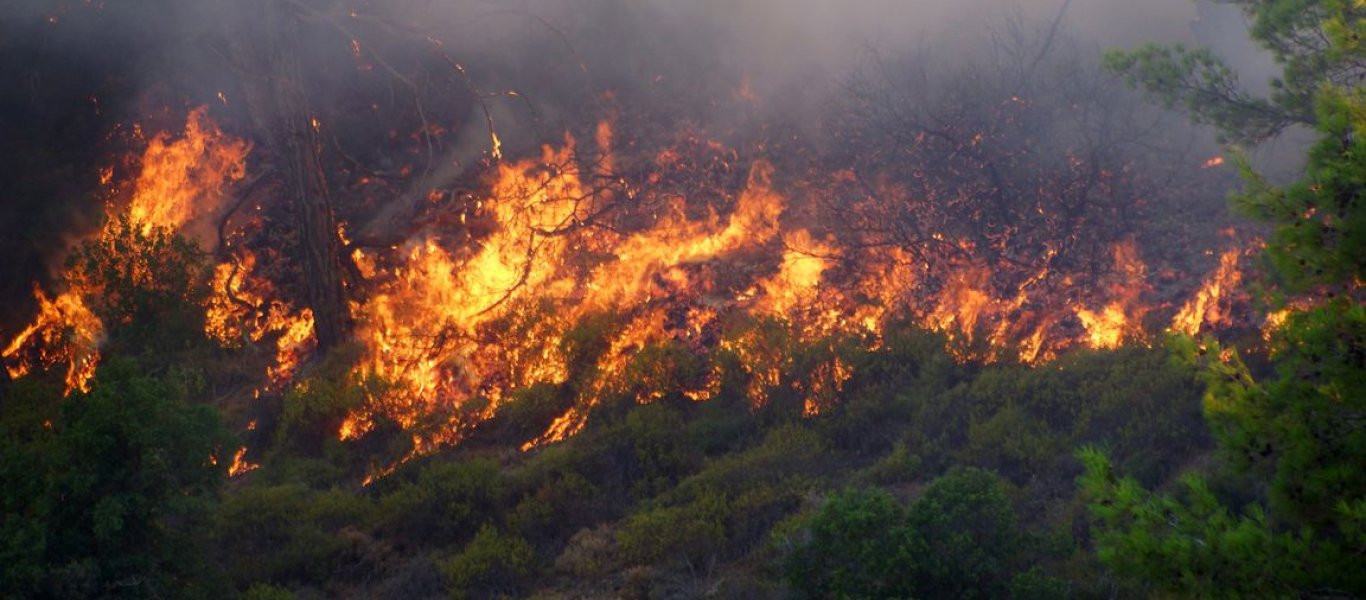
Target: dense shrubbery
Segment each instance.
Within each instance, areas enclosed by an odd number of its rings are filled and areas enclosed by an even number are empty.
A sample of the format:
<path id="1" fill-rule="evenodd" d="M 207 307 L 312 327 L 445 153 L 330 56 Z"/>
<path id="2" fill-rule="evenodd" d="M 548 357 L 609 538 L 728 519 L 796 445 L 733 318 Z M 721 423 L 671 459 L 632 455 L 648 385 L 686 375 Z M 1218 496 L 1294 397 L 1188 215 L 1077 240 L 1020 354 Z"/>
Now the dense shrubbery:
<path id="1" fill-rule="evenodd" d="M 862 368 L 827 412 L 808 418 L 750 409 L 746 398 L 722 395 L 704 403 L 664 400 L 643 406 L 606 399 L 581 435 L 530 453 L 510 455 L 496 449 L 520 443 L 506 421 L 494 418 L 483 446 L 411 463 L 367 489 L 350 488 L 363 471 L 343 453 L 305 461 L 336 461 L 337 477 L 315 479 L 315 488 L 282 484 L 275 472 L 298 468 L 297 451 L 281 445 L 243 488 L 228 493 L 221 536 L 256 547 L 230 551 L 228 569 L 242 590 L 257 581 L 303 589 L 431 590 L 440 585 L 459 598 L 589 586 L 622 594 L 684 594 L 709 589 L 773 596 L 783 589 L 816 597 L 900 594 L 921 597 L 1060 597 L 1067 588 L 1081 595 L 1104 592 L 1107 584 L 1073 579 L 1091 559 L 1068 534 L 1076 500 L 1072 479 L 1082 470 L 1072 451 L 1083 443 L 1104 443 L 1116 459 L 1160 482 L 1207 447 L 1196 384 L 1187 369 L 1169 360 L 1164 350 L 1139 348 L 1076 355 L 1047 368 L 962 365 L 947 357 L 937 336 L 908 330 L 879 350 L 851 356 Z M 340 563 L 369 570 L 366 584 L 323 576 Z M 672 351 L 637 356 L 635 368 L 664 373 L 651 360 L 677 365 Z M 880 484 L 913 498 L 908 504 L 876 489 L 830 495 L 841 487 Z M 520 413 L 528 406 L 515 401 L 507 410 Z M 543 398 L 555 397 L 549 388 L 534 393 Z M 869 536 L 847 535 L 868 527 Z"/>
<path id="2" fill-rule="evenodd" d="M 796 595 L 813 598 L 1025 598 L 1064 597 L 1065 583 L 1032 570 L 1032 563 L 1043 557 L 1021 526 L 1003 481 L 987 470 L 970 468 L 953 470 L 933 481 L 909 507 L 905 507 L 889 493 L 879 488 L 846 491 L 831 498 L 811 520 L 784 562 L 784 573 Z"/>
<path id="3" fill-rule="evenodd" d="M 566 441 L 527 453 L 511 451 L 537 430 L 515 426 L 517 418 L 543 419 L 564 407 L 564 390 L 545 385 L 520 392 L 462 448 L 411 461 L 366 488 L 359 482 L 377 466 L 407 454 L 406 438 L 380 428 L 358 442 L 339 442 L 334 434 L 346 410 L 364 401 L 366 387 L 332 363 L 320 363 L 277 401 L 277 414 L 251 433 L 261 468 L 219 491 L 223 464 L 163 463 L 169 456 L 220 457 L 237 446 L 216 432 L 212 411 L 178 401 L 190 387 L 171 369 L 176 386 L 161 383 L 115 361 L 102 370 L 95 392 L 64 401 L 39 378 L 12 386 L 4 411 L 5 527 L 10 588 L 40 591 L 60 582 L 113 589 L 138 574 L 137 585 L 237 591 L 249 598 L 375 595 L 486 597 L 578 589 L 628 596 L 717 594 L 744 596 L 1056 597 L 1068 587 L 1080 597 L 1114 590 L 1089 576 L 1099 568 L 1070 533 L 1078 501 L 1072 481 L 1082 469 L 1072 452 L 1082 444 L 1102 444 L 1117 463 L 1153 482 L 1164 481 L 1208 446 L 1196 386 L 1188 368 L 1172 362 L 1161 348 L 1075 354 L 1045 368 L 959 364 L 945 354 L 941 337 L 907 327 L 876 350 L 840 349 L 856 373 L 818 416 L 801 417 L 799 396 L 775 391 L 772 406 L 752 407 L 746 381 L 735 376 L 707 403 L 666 396 L 652 404 L 636 405 L 637 386 L 604 398 L 583 432 Z M 681 360 L 676 347 L 638 353 L 631 366 L 645 385 L 700 360 L 734 361 L 727 353 Z M 837 343 L 773 336 L 778 352 L 825 358 Z M 821 360 L 792 360 L 783 380 L 803 381 Z M 156 464 L 128 458 L 138 443 L 156 449 Z M 138 548 L 109 553 L 103 535 Z M 114 452 L 104 440 L 121 434 L 132 444 Z M 54 500 L 96 493 L 74 504 Z M 198 578 L 176 576 L 192 565 Z"/>
<path id="4" fill-rule="evenodd" d="M 602 315 L 587 318 L 562 344 L 575 370 L 565 383 L 520 389 L 460 447 L 411 460 L 366 487 L 361 481 L 411 453 L 411 436 L 382 421 L 361 440 L 341 442 L 335 434 L 348 411 L 368 400 L 385 382 L 355 380 L 345 346 L 306 368 L 292 387 L 232 410 L 260 421 L 246 436 L 259 469 L 223 487 L 222 474 L 238 443 L 225 435 L 212 408 L 187 402 L 235 375 L 201 359 L 211 347 L 172 342 L 190 330 L 173 319 L 151 329 L 117 329 L 112 335 L 166 338 L 102 367 L 93 392 L 64 400 L 44 376 L 9 385 L 0 415 L 5 587 L 23 595 L 315 597 L 494 597 L 543 591 L 636 597 L 771 596 L 1059 597 L 1116 594 L 1088 551 L 1074 479 L 1083 469 L 1073 450 L 1087 444 L 1105 448 L 1114 463 L 1148 483 L 1165 482 L 1209 446 L 1193 372 L 1158 348 L 1076 353 L 1044 367 L 958 363 L 946 351 L 943 337 L 908 326 L 893 329 L 875 351 L 843 339 L 801 340 L 773 318 L 736 324 L 778 358 L 780 382 L 757 407 L 739 354 L 722 348 L 704 354 L 671 342 L 645 348 L 629 359 L 625 377 L 607 384 L 582 433 L 526 454 L 515 451 L 594 383 L 597 336 L 611 321 Z M 171 290 L 133 286 L 92 247 L 83 260 L 122 301 L 104 308 L 135 313 L 188 300 L 199 280 L 192 246 L 127 233 L 187 288 Z M 813 374 L 836 357 L 852 367 L 853 377 L 817 400 L 819 414 L 803 416 Z M 708 402 L 693 402 L 678 391 L 711 371 L 725 374 Z"/>
<path id="5" fill-rule="evenodd" d="M 0 463 L 3 467 L 3 558 L 5 563 L 0 588 L 20 597 L 209 597 L 223 585 L 208 562 L 204 534 L 213 511 L 216 492 L 227 468 L 223 461 L 238 447 L 211 407 L 188 404 L 174 388 L 146 374 L 130 361 L 114 360 L 99 369 L 92 392 L 61 399 L 59 389 L 25 383 L 7 395 L 0 417 Z"/>

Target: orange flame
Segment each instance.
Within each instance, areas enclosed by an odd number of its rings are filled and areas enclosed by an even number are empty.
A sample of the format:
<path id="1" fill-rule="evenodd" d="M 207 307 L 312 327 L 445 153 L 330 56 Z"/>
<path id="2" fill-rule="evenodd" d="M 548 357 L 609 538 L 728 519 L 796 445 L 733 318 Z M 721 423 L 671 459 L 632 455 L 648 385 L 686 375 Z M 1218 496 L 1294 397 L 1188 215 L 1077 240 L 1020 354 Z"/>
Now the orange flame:
<path id="1" fill-rule="evenodd" d="M 60 363 L 67 363 L 65 381 L 67 394 L 74 390 L 89 392 L 89 384 L 100 357 L 98 347 L 103 338 L 104 330 L 102 322 L 88 309 L 78 291 L 67 291 L 50 300 L 36 285 L 33 292 L 40 308 L 34 321 L 16 336 L 0 353 L 0 358 L 18 361 L 6 367 L 11 378 L 23 377 L 35 367 L 43 368 Z M 20 357 L 29 346 L 33 348 L 31 357 Z"/>
<path id="2" fill-rule="evenodd" d="M 245 455 L 247 451 L 247 447 L 242 447 L 237 450 L 229 467 L 228 473 L 229 477 L 236 477 L 259 468 L 260 464 L 249 462 L 245 460 Z"/>
<path id="3" fill-rule="evenodd" d="M 1240 249 L 1233 249 L 1221 254 L 1219 267 L 1196 294 L 1183 307 L 1174 318 L 1171 326 L 1172 330 L 1192 336 L 1198 335 L 1203 330 L 1221 325 L 1228 317 L 1227 308 L 1222 302 L 1241 283 L 1242 274 L 1239 268 Z"/>
<path id="4" fill-rule="evenodd" d="M 127 207 L 126 218 L 146 236 L 155 228 L 178 230 L 201 216 L 211 214 L 222 200 L 228 186 L 245 176 L 245 157 L 250 150 L 250 143 L 223 133 L 207 115 L 207 107 L 200 107 L 189 112 L 183 135 L 176 139 L 164 132 L 151 138 L 141 156 L 139 173 L 134 181 L 132 198 Z M 46 367 L 59 362 L 68 362 L 66 381 L 68 394 L 75 388 L 86 392 L 99 360 L 98 347 L 104 336 L 104 325 L 88 307 L 84 295 L 93 292 L 79 289 L 79 278 L 68 272 L 65 277 L 70 288 L 50 301 L 41 290 L 34 288 L 40 311 L 34 321 L 12 340 L 0 356 L 8 362 L 17 361 L 6 367 L 12 377 L 20 377 L 36 366 Z M 104 229 L 98 235 L 99 243 L 114 244 L 119 218 L 111 205 Z M 139 269 L 140 264 L 133 263 L 127 274 L 134 278 L 150 278 L 152 274 Z M 228 335 L 221 320 L 211 316 L 213 334 Z M 113 179 L 113 170 L 105 168 L 100 171 L 101 184 L 106 185 Z M 33 345 L 42 346 L 31 351 L 37 360 L 22 358 Z"/>
<path id="5" fill-rule="evenodd" d="M 133 196 L 127 210 L 131 221 L 142 226 L 144 235 L 154 227 L 178 229 L 198 217 L 213 213 L 219 206 L 229 185 L 245 177 L 245 159 L 251 147 L 247 141 L 224 134 L 207 115 L 207 107 L 202 106 L 191 111 L 188 115 L 183 136 L 173 140 L 169 134 L 163 132 L 152 138 L 142 156 L 140 172 L 135 180 Z"/>
<path id="6" fill-rule="evenodd" d="M 1114 265 L 1110 293 L 1113 299 L 1099 312 L 1084 308 L 1076 310 L 1076 315 L 1086 329 L 1088 345 L 1093 348 L 1110 349 L 1119 347 L 1125 340 L 1142 336 L 1141 320 L 1149 308 L 1141 303 L 1141 296 L 1147 289 L 1146 279 L 1147 267 L 1139 256 L 1137 247 L 1133 240 L 1127 240 L 1112 246 Z"/>

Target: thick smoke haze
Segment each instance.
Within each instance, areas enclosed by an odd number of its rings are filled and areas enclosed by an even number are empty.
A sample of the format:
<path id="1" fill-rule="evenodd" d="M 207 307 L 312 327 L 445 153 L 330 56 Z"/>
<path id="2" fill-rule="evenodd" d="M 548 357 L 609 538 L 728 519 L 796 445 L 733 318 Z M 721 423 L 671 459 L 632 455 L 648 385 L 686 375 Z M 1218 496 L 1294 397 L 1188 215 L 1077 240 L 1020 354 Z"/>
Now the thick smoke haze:
<path id="1" fill-rule="evenodd" d="M 829 128 L 828 112 L 859 71 L 875 61 L 916 61 L 944 74 L 981 58 L 1013 30 L 1037 41 L 1055 35 L 1089 62 L 1107 47 L 1128 47 L 1148 41 L 1211 45 L 1238 67 L 1253 90 L 1270 75 L 1269 62 L 1245 40 L 1243 16 L 1234 8 L 1189 0 L 567 0 L 337 2 L 311 1 L 285 2 L 303 14 L 304 32 L 294 39 L 308 79 L 308 101 L 336 115 L 337 143 L 382 169 L 393 153 L 373 147 L 384 127 L 357 97 L 403 106 L 404 85 L 422 88 L 427 116 L 452 131 L 433 170 L 413 180 L 405 195 L 414 203 L 427 189 L 459 178 L 490 149 L 489 118 L 495 123 L 507 156 L 521 156 L 618 110 L 659 111 L 640 118 L 666 127 L 686 121 L 718 132 L 755 129 L 757 118 L 784 119 L 814 138 Z M 135 120 L 153 131 L 174 126 L 189 107 L 208 104 L 236 132 L 250 136 L 240 96 L 240 80 L 254 75 L 228 58 L 231 45 L 260 46 L 253 14 L 228 0 L 112 2 L 17 0 L 0 15 L 0 77 L 11 84 L 0 90 L 0 135 L 6 139 L 0 162 L 0 253 L 0 295 L 23 303 L 32 281 L 45 281 L 58 269 L 71 239 L 91 230 L 101 215 L 96 166 L 107 156 L 121 151 L 119 130 Z M 452 78 L 446 59 L 468 72 L 467 82 Z M 487 98 L 475 103 L 471 89 Z M 750 100 L 754 110 L 736 110 Z"/>

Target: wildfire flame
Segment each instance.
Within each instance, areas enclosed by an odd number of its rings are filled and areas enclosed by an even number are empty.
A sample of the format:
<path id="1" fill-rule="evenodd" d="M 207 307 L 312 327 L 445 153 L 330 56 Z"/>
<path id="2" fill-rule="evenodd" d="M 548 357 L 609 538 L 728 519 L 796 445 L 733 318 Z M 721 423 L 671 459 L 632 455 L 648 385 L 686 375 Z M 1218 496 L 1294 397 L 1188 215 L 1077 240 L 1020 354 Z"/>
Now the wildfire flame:
<path id="1" fill-rule="evenodd" d="M 34 286 L 34 295 L 40 309 L 34 321 L 16 336 L 0 354 L 7 362 L 18 357 L 22 350 L 33 347 L 34 359 L 14 361 L 5 367 L 12 378 L 23 377 L 35 367 L 43 368 L 60 363 L 67 363 L 65 381 L 67 394 L 74 390 L 89 391 L 89 383 L 100 358 L 98 347 L 103 338 L 104 328 L 100 320 L 85 304 L 79 293 L 67 291 L 50 300 L 40 288 Z"/>
<path id="2" fill-rule="evenodd" d="M 1171 330 L 1193 336 L 1224 323 L 1228 318 L 1228 307 L 1224 302 L 1236 289 L 1243 278 L 1239 266 L 1240 250 L 1234 249 L 1223 253 L 1217 270 L 1175 316 L 1171 325 Z"/>
<path id="3" fill-rule="evenodd" d="M 189 112 L 183 135 L 173 139 L 169 133 L 161 132 L 151 139 L 141 157 L 140 170 L 134 183 L 134 193 L 127 209 L 131 221 L 142 226 L 145 235 L 155 226 L 176 230 L 197 217 L 213 213 L 219 206 L 229 186 L 245 177 L 245 159 L 251 147 L 247 141 L 224 134 L 207 115 L 207 107 L 203 106 Z"/>
<path id="4" fill-rule="evenodd" d="M 515 391 L 537 384 L 574 384 L 574 403 L 522 447 L 525 451 L 581 432 L 593 407 L 610 395 L 651 403 L 672 392 L 700 402 L 716 396 L 724 374 L 716 360 L 701 374 L 640 357 L 658 348 L 699 357 L 728 353 L 746 379 L 750 406 L 763 407 L 782 390 L 804 403 L 803 413 L 815 416 L 835 404 L 855 369 L 829 340 L 845 340 L 875 349 L 892 323 L 911 322 L 943 333 L 958 358 L 1043 363 L 1074 347 L 1111 348 L 1147 340 L 1146 320 L 1157 312 L 1148 266 L 1132 237 L 1109 244 L 1111 260 L 1089 272 L 1056 260 L 1063 241 L 1034 248 L 1033 261 L 1011 262 L 980 249 L 996 243 L 934 232 L 932 242 L 951 250 L 944 259 L 910 246 L 849 244 L 788 205 L 800 190 L 779 189 L 776 166 L 761 158 L 734 170 L 736 176 L 715 197 L 693 198 L 655 188 L 668 170 L 689 168 L 688 147 L 659 150 L 639 188 L 623 184 L 612 124 L 604 120 L 593 133 L 594 156 L 588 160 L 572 136 L 527 160 L 492 162 L 485 192 L 440 228 L 429 228 L 390 250 L 356 250 L 352 256 L 366 290 L 350 306 L 360 353 L 353 374 L 384 383 L 346 417 L 336 434 L 343 440 L 358 439 L 388 420 L 412 435 L 414 456 L 461 440 L 473 426 L 494 416 Z M 146 144 L 125 219 L 145 232 L 160 228 L 184 232 L 202 217 L 214 214 L 232 185 L 244 179 L 250 143 L 224 134 L 202 108 L 189 112 L 183 135 L 157 134 Z M 275 348 L 259 391 L 283 391 L 314 347 L 312 311 L 290 305 L 263 270 L 270 258 L 230 242 L 213 272 L 204 332 L 226 347 L 262 342 Z M 35 288 L 40 314 L 0 353 L 11 376 L 65 362 L 69 389 L 87 389 L 104 329 L 78 288 L 50 298 Z M 1174 316 L 1170 329 L 1192 335 L 1227 325 L 1241 276 L 1236 248 L 1222 255 L 1218 269 Z M 794 376 L 793 340 L 817 348 Z M 616 222 L 599 222 L 607 207 L 623 204 L 637 208 Z M 596 346 L 584 355 L 573 346 L 585 327 Z M 229 470 L 235 475 L 251 470 L 241 450 Z M 727 156 L 718 142 L 700 141 L 694 145 Z M 433 207 L 454 194 L 431 193 Z M 390 464 L 372 473 L 367 482 L 394 469 Z M 850 180 L 854 175 L 836 172 L 831 179 Z"/>
<path id="5" fill-rule="evenodd" d="M 1109 349 L 1119 347 L 1124 340 L 1142 335 L 1141 321 L 1148 308 L 1141 302 L 1141 296 L 1146 289 L 1146 266 L 1138 256 L 1137 246 L 1131 239 L 1113 246 L 1114 276 L 1118 279 L 1110 286 L 1114 299 L 1098 312 L 1083 308 L 1076 311 L 1076 315 L 1082 322 L 1087 332 L 1089 345 L 1094 348 Z"/>
<path id="6" fill-rule="evenodd" d="M 150 140 L 140 158 L 140 170 L 133 182 L 131 199 L 123 212 L 110 202 L 105 227 L 96 234 L 95 241 L 118 251 L 118 231 L 122 217 L 147 236 L 155 229 L 178 230 L 200 217 L 211 214 L 221 202 L 228 187 L 245 176 L 245 158 L 250 149 L 249 142 L 224 134 L 207 115 L 206 106 L 189 111 L 183 135 L 174 137 L 167 133 L 159 133 Z M 50 299 L 42 290 L 35 287 L 34 293 L 39 309 L 34 321 L 11 340 L 0 355 L 11 377 L 20 377 L 37 367 L 44 368 L 60 362 L 67 362 L 66 393 L 76 390 L 87 391 L 100 357 L 98 349 L 104 337 L 105 326 L 89 307 L 89 295 L 97 292 L 83 287 L 79 277 L 67 272 L 63 277 L 69 289 Z M 138 261 L 129 261 L 126 275 L 140 282 L 153 276 Z M 111 168 L 100 171 L 101 185 L 109 184 L 113 177 Z"/>

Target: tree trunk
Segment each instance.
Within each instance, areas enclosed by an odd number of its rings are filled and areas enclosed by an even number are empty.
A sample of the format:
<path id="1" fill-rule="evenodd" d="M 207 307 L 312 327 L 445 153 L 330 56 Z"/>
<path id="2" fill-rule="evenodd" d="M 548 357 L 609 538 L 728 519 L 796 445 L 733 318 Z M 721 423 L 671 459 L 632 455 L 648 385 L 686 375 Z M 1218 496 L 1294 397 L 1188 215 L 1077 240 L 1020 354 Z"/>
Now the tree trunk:
<path id="1" fill-rule="evenodd" d="M 341 248 L 320 153 L 317 128 L 302 87 L 301 72 L 296 45 L 299 35 L 299 20 L 281 0 L 230 3 L 236 28 L 230 28 L 230 50 L 239 70 L 248 110 L 260 137 L 275 157 L 284 179 L 298 228 L 301 256 L 297 257 L 305 279 L 305 301 L 313 313 L 318 350 L 324 351 L 342 342 L 350 326 L 339 254 Z"/>

